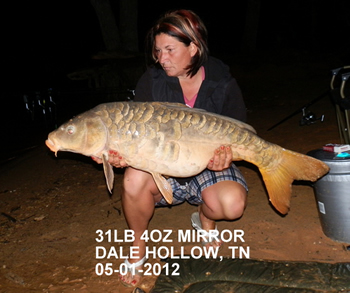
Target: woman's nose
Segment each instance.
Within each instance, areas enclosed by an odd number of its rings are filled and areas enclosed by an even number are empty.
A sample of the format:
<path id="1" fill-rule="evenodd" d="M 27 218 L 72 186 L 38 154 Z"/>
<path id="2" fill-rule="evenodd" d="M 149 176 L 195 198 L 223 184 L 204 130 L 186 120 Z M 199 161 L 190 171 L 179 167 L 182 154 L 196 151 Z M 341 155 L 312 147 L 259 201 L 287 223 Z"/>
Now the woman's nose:
<path id="1" fill-rule="evenodd" d="M 167 54 L 163 52 L 159 52 L 158 57 L 158 59 L 160 63 L 164 63 L 164 61 L 166 61 L 168 56 L 167 55 Z"/>

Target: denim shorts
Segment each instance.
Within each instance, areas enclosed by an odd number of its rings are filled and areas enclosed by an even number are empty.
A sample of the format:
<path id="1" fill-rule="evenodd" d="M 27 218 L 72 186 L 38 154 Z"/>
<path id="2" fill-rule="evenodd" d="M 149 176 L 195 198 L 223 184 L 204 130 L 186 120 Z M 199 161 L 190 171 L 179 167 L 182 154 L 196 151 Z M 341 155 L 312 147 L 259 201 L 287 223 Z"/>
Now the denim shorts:
<path id="1" fill-rule="evenodd" d="M 211 171 L 206 169 L 197 175 L 188 183 L 181 185 L 176 179 L 172 178 L 168 178 L 167 180 L 170 184 L 173 190 L 173 201 L 172 205 L 176 205 L 184 202 L 185 201 L 189 202 L 190 204 L 199 205 L 203 203 L 202 198 L 202 191 L 206 188 L 218 182 L 225 181 L 234 181 L 240 183 L 248 192 L 248 188 L 244 178 L 239 169 L 232 163 L 230 167 L 224 170 L 219 172 Z M 160 201 L 156 203 L 156 206 L 167 206 L 169 205 L 163 197 Z"/>

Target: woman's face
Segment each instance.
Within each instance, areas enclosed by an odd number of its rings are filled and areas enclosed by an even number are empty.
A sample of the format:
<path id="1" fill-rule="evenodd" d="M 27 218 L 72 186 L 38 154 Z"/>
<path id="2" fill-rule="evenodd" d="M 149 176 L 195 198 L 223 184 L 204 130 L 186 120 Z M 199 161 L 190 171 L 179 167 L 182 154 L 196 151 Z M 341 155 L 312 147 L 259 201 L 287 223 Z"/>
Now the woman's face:
<path id="1" fill-rule="evenodd" d="M 172 76 L 180 78 L 187 78 L 187 71 L 185 68 L 191 63 L 191 58 L 197 53 L 197 48 L 192 42 L 189 46 L 185 46 L 185 44 L 177 40 L 176 38 L 163 33 L 161 33 L 155 37 L 155 48 L 159 63 L 162 67 L 168 76 Z"/>

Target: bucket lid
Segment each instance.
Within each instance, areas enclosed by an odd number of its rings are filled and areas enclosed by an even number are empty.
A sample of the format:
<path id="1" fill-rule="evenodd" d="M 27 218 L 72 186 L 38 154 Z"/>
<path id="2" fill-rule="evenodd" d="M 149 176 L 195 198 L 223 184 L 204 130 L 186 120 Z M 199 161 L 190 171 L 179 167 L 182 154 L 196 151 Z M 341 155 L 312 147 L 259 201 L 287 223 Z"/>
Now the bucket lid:
<path id="1" fill-rule="evenodd" d="M 345 175 L 346 173 L 346 176 L 350 175 L 350 157 L 336 156 L 339 154 L 332 152 L 325 151 L 322 149 L 317 149 L 319 150 L 315 150 L 308 152 L 308 155 L 315 158 L 320 160 L 327 164 L 330 168 L 329 174 L 338 175 Z"/>
<path id="2" fill-rule="evenodd" d="M 332 162 L 340 161 L 343 162 L 350 162 L 350 153 L 349 151 L 343 153 L 348 154 L 349 154 L 349 156 L 346 155 L 344 156 L 337 153 L 326 151 L 325 151 L 322 149 L 318 149 L 316 150 L 312 150 L 306 154 L 317 159 L 327 162 L 327 161 Z"/>

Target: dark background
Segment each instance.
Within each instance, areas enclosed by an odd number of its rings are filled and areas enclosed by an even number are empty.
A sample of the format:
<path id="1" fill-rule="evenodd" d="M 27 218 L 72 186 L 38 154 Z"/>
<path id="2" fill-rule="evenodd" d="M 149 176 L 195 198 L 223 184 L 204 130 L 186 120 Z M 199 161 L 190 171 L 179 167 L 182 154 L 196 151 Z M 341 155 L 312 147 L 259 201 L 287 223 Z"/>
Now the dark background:
<path id="1" fill-rule="evenodd" d="M 104 49 L 98 21 L 94 10 L 89 1 L 77 0 L 73 1 L 23 1 L 19 3 L 14 1 L 5 5 L 4 14 L 9 16 L 3 27 L 4 32 L 3 43 L 6 81 L 5 88 L 19 90 L 35 89 L 46 86 L 61 86 L 66 74 L 89 62 L 91 56 Z M 290 48 L 313 51 L 317 53 L 326 52 L 339 55 L 341 50 L 345 50 L 350 38 L 350 3 L 346 0 L 324 1 L 275 1 L 262 1 L 258 35 L 258 50 L 281 49 Z M 188 8 L 193 10 L 201 16 L 209 31 L 209 44 L 212 54 L 239 54 L 240 43 L 244 27 L 245 13 L 246 6 L 245 1 L 231 1 L 228 7 L 227 1 L 211 1 L 206 4 L 196 1 L 175 1 L 175 4 L 170 4 L 166 1 L 139 1 L 138 5 L 139 49 L 143 50 L 143 43 L 146 32 L 160 15 L 169 9 L 182 8 Z M 111 1 L 117 9 L 117 1 Z M 118 15 L 116 10 L 116 20 Z"/>
<path id="2" fill-rule="evenodd" d="M 32 125 L 28 119 L 23 100 L 23 94 L 33 95 L 37 90 L 45 94 L 49 87 L 62 94 L 55 97 L 57 103 L 61 103 L 57 112 L 60 120 L 77 110 L 76 105 L 70 109 L 70 105 L 74 104 L 72 98 L 64 100 L 64 93 L 71 93 L 75 90 L 76 96 L 83 95 L 85 89 L 89 90 L 87 83 L 76 82 L 68 78 L 67 74 L 80 69 L 98 66 L 100 61 L 93 60 L 92 56 L 104 50 L 104 46 L 97 17 L 90 1 L 76 0 L 72 1 L 26 1 L 5 3 L 3 11 L 2 59 L 3 83 L 1 94 L 1 121 L 2 142 L 0 151 L 22 147 L 23 137 L 28 141 L 23 131 L 31 135 L 41 130 L 45 133 L 49 129 L 43 129 L 42 125 Z M 349 56 L 350 0 L 322 1 L 307 0 L 301 1 L 261 1 L 260 17 L 256 51 L 249 53 L 240 50 L 246 13 L 246 1 L 238 0 L 229 2 L 225 1 L 213 1 L 205 3 L 201 1 L 156 1 L 139 1 L 138 5 L 139 51 L 143 50 L 144 38 L 147 31 L 161 14 L 170 9 L 186 8 L 194 11 L 202 18 L 208 29 L 209 35 L 209 46 L 212 54 L 225 60 L 226 56 L 244 56 L 245 60 L 259 61 L 259 52 L 280 52 L 293 50 L 318 57 L 333 55 L 339 59 L 339 66 L 350 64 Z M 118 21 L 118 1 L 111 0 L 116 17 Z M 91 104 L 98 104 L 101 100 L 93 100 Z"/>

